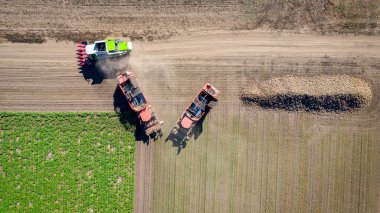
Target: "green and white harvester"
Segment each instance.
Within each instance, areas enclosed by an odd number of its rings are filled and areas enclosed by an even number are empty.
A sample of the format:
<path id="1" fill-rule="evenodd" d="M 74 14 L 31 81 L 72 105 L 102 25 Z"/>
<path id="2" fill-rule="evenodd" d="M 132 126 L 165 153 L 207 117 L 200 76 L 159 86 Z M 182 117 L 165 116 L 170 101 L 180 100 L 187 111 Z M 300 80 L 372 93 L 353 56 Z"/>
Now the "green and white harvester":
<path id="1" fill-rule="evenodd" d="M 77 43 L 77 52 L 78 62 L 80 66 L 83 66 L 95 64 L 97 61 L 110 58 L 123 56 L 130 53 L 133 47 L 131 42 L 127 42 L 120 39 L 108 39 L 104 40 L 96 41 L 92 44 L 87 41 L 81 41 Z"/>

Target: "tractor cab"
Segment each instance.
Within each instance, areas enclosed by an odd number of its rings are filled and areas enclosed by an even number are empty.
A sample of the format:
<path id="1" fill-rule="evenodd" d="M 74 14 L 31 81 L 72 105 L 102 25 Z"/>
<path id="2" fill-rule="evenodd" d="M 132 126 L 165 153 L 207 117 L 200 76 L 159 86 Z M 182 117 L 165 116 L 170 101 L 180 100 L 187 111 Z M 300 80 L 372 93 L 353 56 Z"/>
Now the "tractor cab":
<path id="1" fill-rule="evenodd" d="M 97 42 L 99 43 L 95 43 L 95 51 L 99 52 L 103 52 L 106 51 L 106 43 L 104 42 Z"/>

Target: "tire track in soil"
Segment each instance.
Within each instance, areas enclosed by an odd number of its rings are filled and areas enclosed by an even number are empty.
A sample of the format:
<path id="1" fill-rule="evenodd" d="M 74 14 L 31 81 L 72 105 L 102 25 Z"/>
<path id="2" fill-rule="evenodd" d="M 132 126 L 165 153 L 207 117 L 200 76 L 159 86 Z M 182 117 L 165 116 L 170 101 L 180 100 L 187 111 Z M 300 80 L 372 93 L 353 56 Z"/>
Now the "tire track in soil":
<path id="1" fill-rule="evenodd" d="M 65 18 L 67 22 L 73 30 L 76 30 L 74 31 L 78 30 L 76 27 L 75 28 L 72 22 L 71 22 L 67 14 L 66 4 L 66 0 L 62 0 L 62 7 L 64 15 Z"/>

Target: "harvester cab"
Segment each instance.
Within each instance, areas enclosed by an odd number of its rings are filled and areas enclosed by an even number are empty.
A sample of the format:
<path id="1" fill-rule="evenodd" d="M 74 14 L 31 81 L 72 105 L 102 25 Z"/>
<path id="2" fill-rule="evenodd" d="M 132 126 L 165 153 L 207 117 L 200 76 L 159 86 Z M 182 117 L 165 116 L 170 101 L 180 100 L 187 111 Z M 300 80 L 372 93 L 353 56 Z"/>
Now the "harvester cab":
<path id="1" fill-rule="evenodd" d="M 128 54 L 132 51 L 133 47 L 131 42 L 127 42 L 120 39 L 108 39 L 104 40 L 96 41 L 92 44 L 87 41 L 80 41 L 77 45 L 78 57 L 78 61 L 80 66 L 89 65 L 99 60 L 115 57 L 119 57 Z"/>

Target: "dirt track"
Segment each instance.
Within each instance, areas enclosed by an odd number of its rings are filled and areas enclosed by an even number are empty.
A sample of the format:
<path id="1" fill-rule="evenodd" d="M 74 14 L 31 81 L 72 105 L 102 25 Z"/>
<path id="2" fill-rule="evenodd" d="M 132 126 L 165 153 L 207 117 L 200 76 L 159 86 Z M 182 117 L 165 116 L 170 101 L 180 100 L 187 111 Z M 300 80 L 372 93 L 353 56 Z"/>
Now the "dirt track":
<path id="1" fill-rule="evenodd" d="M 307 1 L 301 0 L 285 1 L 272 1 L 260 0 L 256 1 L 242 0 L 142 0 L 131 0 L 127 1 L 115 0 L 80 1 L 76 0 L 18 0 L 8 1 L 0 0 L 0 37 L 19 42 L 43 42 L 46 37 L 61 40 L 100 39 L 108 35 L 118 36 L 123 35 L 137 40 L 144 39 L 150 40 L 160 38 L 166 38 L 174 35 L 214 30 L 251 30 L 261 26 L 282 30 L 286 29 L 295 32 L 324 32 L 331 33 L 342 32 L 377 35 L 380 33 L 380 20 L 379 11 L 380 5 L 378 1 L 334 0 L 321 0 Z"/>
<path id="2" fill-rule="evenodd" d="M 380 37 L 369 37 L 319 36 L 299 34 L 282 34 L 258 32 L 217 32 L 205 34 L 197 34 L 190 37 L 178 37 L 165 41 L 135 43 L 131 63 L 136 69 L 141 86 L 162 120 L 166 120 L 164 132 L 168 132 L 186 105 L 207 80 L 222 91 L 220 103 L 210 114 L 204 123 L 204 132 L 197 141 L 190 141 L 185 149 L 177 156 L 169 141 L 147 146 L 139 143 L 137 149 L 135 203 L 135 212 L 177 212 L 188 211 L 206 212 L 294 210 L 298 209 L 302 212 L 318 208 L 322 211 L 346 210 L 375 212 L 379 207 L 379 188 L 380 166 L 374 164 L 380 160 L 377 154 L 380 150 L 379 138 L 380 122 L 379 88 L 380 84 Z M 49 42 L 43 45 L 0 43 L 0 111 L 113 111 L 113 96 L 116 86 L 115 79 L 106 79 L 99 85 L 89 85 L 78 71 L 75 61 L 74 43 L 59 43 Z M 242 85 L 249 81 L 258 81 L 287 74 L 308 76 L 321 74 L 346 74 L 361 78 L 373 84 L 374 100 L 370 108 L 353 114 L 339 115 L 316 115 L 244 109 L 238 99 Z"/>

